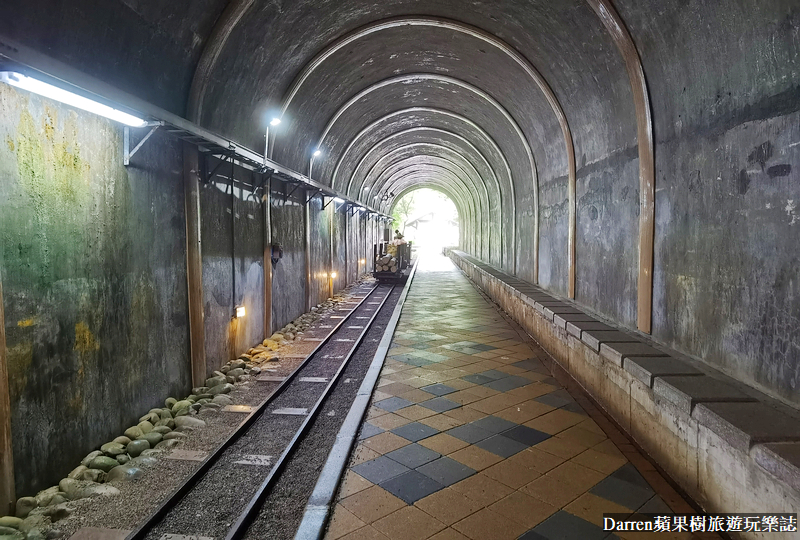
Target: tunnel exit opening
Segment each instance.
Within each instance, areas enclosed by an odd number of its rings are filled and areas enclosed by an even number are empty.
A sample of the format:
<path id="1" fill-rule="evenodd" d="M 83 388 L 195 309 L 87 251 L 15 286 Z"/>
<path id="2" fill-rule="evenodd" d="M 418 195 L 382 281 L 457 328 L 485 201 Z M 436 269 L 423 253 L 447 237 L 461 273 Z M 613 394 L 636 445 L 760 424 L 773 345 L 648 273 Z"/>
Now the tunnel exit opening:
<path id="1" fill-rule="evenodd" d="M 415 256 L 436 255 L 442 253 L 442 249 L 446 247 L 455 247 L 459 245 L 459 230 L 460 224 L 458 211 L 452 200 L 445 194 L 434 189 L 420 188 L 408 192 L 400 197 L 395 204 L 391 214 L 394 219 L 394 228 L 400 232 L 414 246 Z"/>

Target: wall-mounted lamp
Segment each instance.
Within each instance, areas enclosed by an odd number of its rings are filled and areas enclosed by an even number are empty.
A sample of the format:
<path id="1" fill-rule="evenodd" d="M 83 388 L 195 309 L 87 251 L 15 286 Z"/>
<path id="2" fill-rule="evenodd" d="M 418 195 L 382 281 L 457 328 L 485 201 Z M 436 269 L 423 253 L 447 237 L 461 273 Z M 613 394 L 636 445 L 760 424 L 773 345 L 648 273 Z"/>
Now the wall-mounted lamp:
<path id="1" fill-rule="evenodd" d="M 313 152 L 313 157 L 319 157 L 321 154 L 322 153 L 320 149 L 318 149 Z"/>
<path id="2" fill-rule="evenodd" d="M 271 260 L 273 265 L 277 264 L 278 261 L 282 258 L 283 254 L 282 245 L 279 243 L 271 243 Z"/>
<path id="3" fill-rule="evenodd" d="M 58 87 L 15 72 L 0 72 L 0 81 L 10 85 L 60 102 L 119 122 L 134 127 L 143 127 L 148 123 L 142 119 Z"/>
<path id="4" fill-rule="evenodd" d="M 277 118 L 274 118 L 270 121 L 270 125 L 274 127 L 274 126 L 278 126 L 281 122 L 281 119 L 276 117 Z"/>
<path id="5" fill-rule="evenodd" d="M 235 309 L 235 318 L 244 318 L 246 315 L 246 308 L 243 306 L 237 306 Z"/>

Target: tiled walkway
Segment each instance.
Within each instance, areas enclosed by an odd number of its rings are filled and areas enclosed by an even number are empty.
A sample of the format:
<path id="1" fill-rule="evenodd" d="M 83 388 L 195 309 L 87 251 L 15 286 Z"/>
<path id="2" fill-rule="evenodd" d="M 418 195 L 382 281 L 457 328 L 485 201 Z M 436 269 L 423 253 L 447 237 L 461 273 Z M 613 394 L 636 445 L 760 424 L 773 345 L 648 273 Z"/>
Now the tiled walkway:
<path id="1" fill-rule="evenodd" d="M 330 540 L 433 539 L 437 540 L 546 539 L 591 540 L 605 538 L 689 538 L 668 533 L 620 533 L 612 536 L 600 529 L 603 512 L 644 512 L 671 513 L 662 493 L 675 511 L 692 511 L 610 423 L 604 423 L 613 440 L 586 412 L 602 423 L 604 418 L 580 395 L 581 406 L 551 375 L 540 360 L 545 354 L 532 348 L 494 306 L 482 297 L 447 258 L 436 257 L 421 261 L 358 443 L 349 464 L 326 538 Z M 628 458 L 635 461 L 653 483 L 649 484 Z"/>

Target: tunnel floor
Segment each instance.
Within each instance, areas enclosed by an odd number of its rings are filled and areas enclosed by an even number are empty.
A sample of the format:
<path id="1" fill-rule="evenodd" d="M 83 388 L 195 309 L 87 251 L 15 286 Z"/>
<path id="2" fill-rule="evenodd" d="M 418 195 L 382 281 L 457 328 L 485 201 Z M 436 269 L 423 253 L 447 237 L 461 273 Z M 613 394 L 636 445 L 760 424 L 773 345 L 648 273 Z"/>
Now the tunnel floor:
<path id="1" fill-rule="evenodd" d="M 327 534 L 326 540 L 387 539 L 485 540 L 489 539 L 626 538 L 694 538 L 690 533 L 611 533 L 602 531 L 603 513 L 650 512 L 660 514 L 691 512 L 690 506 L 587 398 L 571 387 L 569 392 L 548 372 L 546 354 L 484 296 L 443 256 L 422 257 L 355 449 L 349 461 Z M 702 538 L 720 538 L 713 532 Z"/>

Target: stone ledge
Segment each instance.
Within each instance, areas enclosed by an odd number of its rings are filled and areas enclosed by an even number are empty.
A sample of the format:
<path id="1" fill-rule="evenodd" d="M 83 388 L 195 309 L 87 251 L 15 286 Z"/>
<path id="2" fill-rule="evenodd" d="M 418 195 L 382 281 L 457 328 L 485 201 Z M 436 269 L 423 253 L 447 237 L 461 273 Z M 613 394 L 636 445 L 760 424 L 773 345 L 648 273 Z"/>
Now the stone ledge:
<path id="1" fill-rule="evenodd" d="M 732 446 L 747 453 L 754 444 L 770 442 L 785 442 L 800 441 L 800 420 L 783 413 L 774 408 L 759 402 L 752 403 L 705 403 L 697 405 L 692 415 L 697 421 L 707 426 Z"/>
<path id="2" fill-rule="evenodd" d="M 775 443 L 757 444 L 752 448 L 751 453 L 758 464 L 773 475 L 781 479 L 795 489 L 800 491 L 800 443 L 794 442 L 787 443 Z"/>
<path id="3" fill-rule="evenodd" d="M 690 414 L 697 403 L 710 402 L 755 402 L 756 400 L 730 385 L 707 376 L 671 376 L 666 375 L 657 377 L 654 382 L 653 389 L 654 393 L 666 399 L 685 412 Z"/>
<path id="4" fill-rule="evenodd" d="M 677 376 L 699 376 L 705 374 L 682 360 L 670 357 L 629 357 L 624 360 L 624 369 L 647 386 L 652 388 L 656 377 L 672 375 Z"/>
<path id="5" fill-rule="evenodd" d="M 600 356 L 618 366 L 622 367 L 624 359 L 631 357 L 667 357 L 667 354 L 648 345 L 642 342 L 603 343 L 600 348 Z"/>
<path id="6" fill-rule="evenodd" d="M 519 285 L 519 280 L 490 268 L 463 252 L 451 251 L 448 255 L 491 297 L 525 328 L 557 362 L 596 398 L 619 423 L 628 429 L 637 428 L 635 436 L 646 449 L 659 457 L 659 463 L 692 495 L 715 511 L 763 511 L 766 505 L 773 511 L 795 511 L 800 501 L 800 413 L 773 401 L 768 396 L 734 381 L 693 359 L 686 358 L 642 337 L 614 328 L 613 324 L 585 312 L 571 301 L 554 296 L 531 284 Z"/>

